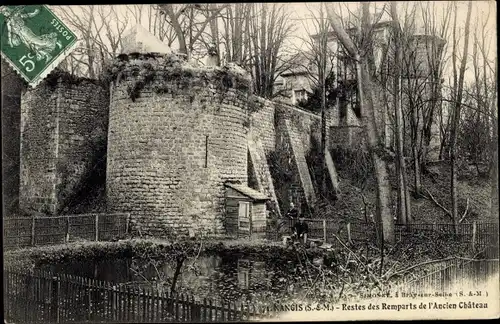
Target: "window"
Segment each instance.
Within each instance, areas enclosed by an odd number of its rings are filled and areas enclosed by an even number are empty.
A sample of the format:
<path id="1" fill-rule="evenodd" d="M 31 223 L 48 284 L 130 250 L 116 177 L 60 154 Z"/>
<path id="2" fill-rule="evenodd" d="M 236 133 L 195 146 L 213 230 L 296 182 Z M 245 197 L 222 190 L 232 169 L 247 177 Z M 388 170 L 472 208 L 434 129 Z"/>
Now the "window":
<path id="1" fill-rule="evenodd" d="M 307 91 L 305 90 L 294 90 L 293 104 L 295 104 L 301 101 L 307 100 Z"/>
<path id="2" fill-rule="evenodd" d="M 243 230 L 248 231 L 250 230 L 250 203 L 241 201 L 239 202 L 238 219 L 238 224 L 239 230 Z"/>
<path id="3" fill-rule="evenodd" d="M 284 87 L 286 85 L 286 81 L 285 78 L 281 77 L 277 77 L 276 81 L 275 79 L 275 84 L 276 86 L 280 86 Z"/>

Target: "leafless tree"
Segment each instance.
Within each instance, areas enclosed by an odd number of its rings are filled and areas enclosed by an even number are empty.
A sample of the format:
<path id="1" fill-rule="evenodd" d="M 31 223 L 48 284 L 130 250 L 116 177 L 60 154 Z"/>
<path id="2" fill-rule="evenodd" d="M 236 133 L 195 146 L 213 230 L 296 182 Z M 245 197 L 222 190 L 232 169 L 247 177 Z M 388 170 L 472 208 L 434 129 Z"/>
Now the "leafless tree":
<path id="1" fill-rule="evenodd" d="M 458 38 L 457 31 L 457 5 L 455 2 L 454 5 L 455 13 L 454 11 L 453 34 L 453 50 L 452 54 L 453 68 L 453 79 L 454 83 L 453 98 L 454 102 L 452 124 L 450 134 L 450 152 L 451 180 L 450 184 L 451 190 L 452 212 L 452 216 L 455 226 L 455 231 L 458 232 L 459 216 L 458 218 L 457 187 L 457 169 L 456 152 L 457 134 L 459 125 L 463 94 L 465 70 L 468 57 L 468 51 L 471 15 L 472 1 L 468 1 L 467 17 L 465 23 L 464 46 L 458 73 L 456 63 L 458 56 L 457 42 Z"/>
<path id="2" fill-rule="evenodd" d="M 427 162 L 427 157 L 432 134 L 432 127 L 435 122 L 436 111 L 440 112 L 441 104 L 441 82 L 443 74 L 443 68 L 446 61 L 444 51 L 448 35 L 450 16 L 450 8 L 451 4 L 444 8 L 442 14 L 438 18 L 436 13 L 437 9 L 434 3 L 416 4 L 406 4 L 403 16 L 401 35 L 402 49 L 402 71 L 404 76 L 403 91 L 403 98 L 406 104 L 403 108 L 403 124 L 409 132 L 403 137 L 405 152 L 411 151 L 413 163 L 413 184 L 415 196 L 422 196 L 421 174 Z M 425 36 L 416 34 L 416 16 L 422 17 L 424 28 L 423 32 Z"/>
<path id="3" fill-rule="evenodd" d="M 228 6 L 221 18 L 222 22 L 219 26 L 222 26 L 222 30 L 220 34 L 221 45 L 223 45 L 225 54 L 223 59 L 227 62 L 234 62 L 242 66 L 246 66 L 249 62 L 250 56 L 249 50 L 250 38 L 250 28 L 249 21 L 251 17 L 251 11 L 253 4 L 249 3 L 235 3 Z"/>
<path id="4" fill-rule="evenodd" d="M 116 6 L 106 5 L 90 5 L 88 6 L 59 6 L 54 8 L 64 21 L 74 30 L 78 33 L 81 41 L 81 46 L 77 48 L 75 52 L 71 54 L 66 64 L 71 67 L 72 71 L 84 71 L 85 75 L 91 78 L 96 78 L 99 74 L 106 63 L 118 54 L 121 47 L 121 42 L 122 36 L 129 23 L 128 11 L 124 15 L 118 12 Z"/>
<path id="5" fill-rule="evenodd" d="M 497 80 L 498 76 L 497 72 L 498 68 L 498 63 L 496 57 L 495 62 L 494 78 L 495 82 L 494 90 L 492 98 L 490 105 L 491 109 L 491 117 L 493 133 L 492 145 L 491 154 L 492 154 L 491 161 L 490 175 L 491 187 L 491 195 L 490 193 L 491 201 L 491 218 L 494 219 L 498 217 L 499 207 L 499 197 L 498 162 L 498 116 L 499 115 L 495 114 L 496 110 L 495 105 L 498 94 L 498 85 Z"/>
<path id="6" fill-rule="evenodd" d="M 373 58 L 369 58 L 370 54 L 373 54 L 369 47 L 371 25 L 369 15 L 369 3 L 362 3 L 362 22 L 361 33 L 363 42 L 357 47 L 342 26 L 340 18 L 330 4 L 327 5 L 328 17 L 335 33 L 341 43 L 346 50 L 356 62 L 359 99 L 361 107 L 361 121 L 366 131 L 368 148 L 372 157 L 377 185 L 376 223 L 379 243 L 381 244 L 385 241 L 394 242 L 394 226 L 393 219 L 390 208 L 390 188 L 385 160 L 383 158 L 384 151 L 379 148 L 383 147 L 376 130 L 375 113 L 375 105 L 379 104 L 374 98 L 374 88 L 372 83 L 373 67 Z"/>
<path id="7" fill-rule="evenodd" d="M 157 7 L 160 13 L 164 15 L 166 20 L 173 27 L 179 47 L 179 52 L 186 54 L 190 59 L 197 43 L 206 41 L 203 37 L 205 31 L 207 27 L 211 28 L 213 40 L 216 46 L 218 46 L 217 39 L 218 35 L 217 20 L 220 14 L 228 5 L 203 4 L 184 4 L 180 5 L 168 4 L 162 4 Z"/>
<path id="8" fill-rule="evenodd" d="M 493 71 L 488 69 L 488 59 L 485 54 L 489 51 L 489 46 L 485 32 L 487 28 L 488 14 L 481 25 L 477 19 L 474 25 L 474 31 L 472 34 L 472 55 L 469 61 L 471 63 L 474 76 L 473 80 L 469 84 L 464 86 L 464 98 L 462 114 L 460 118 L 459 128 L 457 138 L 457 149 L 464 158 L 475 166 L 479 176 L 486 176 L 490 173 L 488 166 L 491 167 L 491 151 L 497 149 L 491 146 L 492 136 L 490 109 L 490 102 L 494 93 Z"/>
<path id="9" fill-rule="evenodd" d="M 406 170 L 404 158 L 403 141 L 403 114 L 401 104 L 401 77 L 402 67 L 401 60 L 403 42 L 402 41 L 401 30 L 397 10 L 397 2 L 391 2 L 391 14 L 394 26 L 392 30 L 393 35 L 394 59 L 394 74 L 393 78 L 394 84 L 394 102 L 396 139 L 396 169 L 398 178 L 397 207 L 397 215 L 398 219 L 401 224 L 406 224 L 411 220 L 410 204 L 410 200 L 406 176 Z"/>
<path id="10" fill-rule="evenodd" d="M 457 150 L 471 162 L 475 165 L 479 176 L 490 176 L 491 186 L 491 207 L 492 217 L 498 216 L 498 137 L 498 121 L 496 105 L 497 93 L 497 65 L 488 57 L 491 47 L 492 37 L 495 33 L 492 29 L 488 30 L 488 23 L 491 17 L 491 7 L 487 7 L 475 22 L 472 34 L 472 56 L 467 58 L 472 66 L 474 77 L 468 86 L 464 86 L 464 96 L 462 113 L 460 117 L 457 139 Z"/>
<path id="11" fill-rule="evenodd" d="M 250 35 L 248 46 L 251 54 L 250 69 L 254 82 L 255 93 L 260 96 L 267 98 L 271 98 L 275 95 L 274 90 L 274 84 L 280 73 L 290 68 L 290 61 L 286 55 L 285 42 L 294 30 L 294 25 L 290 19 L 290 13 L 283 4 L 276 4 L 262 3 L 260 4 L 254 4 L 251 8 L 251 18 L 248 23 L 248 28 Z"/>

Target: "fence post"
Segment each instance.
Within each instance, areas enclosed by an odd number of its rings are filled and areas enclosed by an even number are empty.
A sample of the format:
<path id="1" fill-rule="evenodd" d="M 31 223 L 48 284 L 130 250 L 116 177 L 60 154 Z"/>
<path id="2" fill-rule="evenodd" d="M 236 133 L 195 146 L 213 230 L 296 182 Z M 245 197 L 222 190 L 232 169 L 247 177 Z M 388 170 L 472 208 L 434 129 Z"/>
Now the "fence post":
<path id="1" fill-rule="evenodd" d="M 97 213 L 95 216 L 95 241 L 98 241 L 99 235 L 99 229 L 98 224 L 99 216 Z"/>
<path id="2" fill-rule="evenodd" d="M 31 306 L 32 308 L 32 297 L 31 293 L 32 279 L 33 277 L 29 274 L 28 273 L 25 277 L 25 315 L 25 320 L 27 323 L 30 319 L 30 318 L 32 311 Z"/>
<path id="3" fill-rule="evenodd" d="M 249 239 L 251 239 L 253 235 L 253 219 L 252 214 L 253 210 L 251 209 L 254 209 L 249 206 L 250 207 L 249 214 L 249 224 L 250 228 L 249 229 Z"/>
<path id="4" fill-rule="evenodd" d="M 113 285 L 112 288 L 112 301 L 111 310 L 112 320 L 115 321 L 117 320 L 118 308 L 118 300 L 117 302 L 118 296 L 117 289 L 116 285 Z"/>
<path id="5" fill-rule="evenodd" d="M 323 240 L 325 244 L 327 241 L 326 223 L 326 219 L 323 219 Z"/>
<path id="6" fill-rule="evenodd" d="M 348 224 L 347 222 L 347 227 L 348 241 L 351 245 L 352 244 L 351 233 L 351 228 L 350 224 L 351 226 L 350 221 Z"/>
<path id="7" fill-rule="evenodd" d="M 130 224 L 130 213 L 128 213 L 126 219 L 126 232 L 127 236 L 129 234 Z"/>
<path id="8" fill-rule="evenodd" d="M 66 218 L 66 228 L 65 243 L 68 243 L 69 241 L 69 229 L 70 227 L 69 214 Z"/>
<path id="9" fill-rule="evenodd" d="M 34 246 L 35 246 L 35 221 L 36 219 L 34 215 L 32 218 L 31 236 L 31 245 Z"/>
<path id="10" fill-rule="evenodd" d="M 476 222 L 474 219 L 472 226 L 472 250 L 475 251 L 475 247 L 476 235 L 477 227 Z"/>
<path id="11" fill-rule="evenodd" d="M 59 317 L 59 301 L 60 285 L 59 278 L 57 277 L 52 277 L 52 281 L 51 282 L 52 286 L 51 297 L 51 321 L 57 323 L 59 323 L 60 318 Z"/>

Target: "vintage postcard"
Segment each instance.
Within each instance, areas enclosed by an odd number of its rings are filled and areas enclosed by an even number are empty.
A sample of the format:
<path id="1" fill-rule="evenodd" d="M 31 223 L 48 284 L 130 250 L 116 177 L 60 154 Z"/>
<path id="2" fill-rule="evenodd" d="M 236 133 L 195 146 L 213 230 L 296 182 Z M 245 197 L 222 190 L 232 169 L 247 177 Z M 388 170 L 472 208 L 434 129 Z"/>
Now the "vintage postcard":
<path id="1" fill-rule="evenodd" d="M 2 160 L 4 323 L 116 323 L 393 320 L 408 319 L 490 319 L 500 317 L 497 68 L 496 2 L 489 1 L 232 3 L 217 4 L 27 5 L 1 6 Z"/>

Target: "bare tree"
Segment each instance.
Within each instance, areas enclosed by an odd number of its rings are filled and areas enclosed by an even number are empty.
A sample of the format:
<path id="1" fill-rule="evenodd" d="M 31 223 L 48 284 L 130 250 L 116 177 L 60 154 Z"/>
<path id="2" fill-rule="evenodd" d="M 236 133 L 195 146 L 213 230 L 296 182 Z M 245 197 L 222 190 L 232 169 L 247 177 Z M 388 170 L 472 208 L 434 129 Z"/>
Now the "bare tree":
<path id="1" fill-rule="evenodd" d="M 427 101 L 428 104 L 424 106 L 422 125 L 420 167 L 425 171 L 432 134 L 432 126 L 435 121 L 436 112 L 441 109 L 442 97 L 442 84 L 444 69 L 447 59 L 445 52 L 446 41 L 449 37 L 449 30 L 452 8 L 450 3 L 440 11 L 436 9 L 436 4 L 427 2 L 425 6 L 420 2 L 420 8 L 423 20 L 425 34 L 432 36 L 432 41 L 425 43 L 426 60 L 428 67 L 427 74 L 429 75 L 428 80 L 430 84 L 430 89 Z"/>
<path id="2" fill-rule="evenodd" d="M 294 25 L 290 19 L 290 14 L 286 9 L 285 5 L 273 3 L 274 4 L 263 3 L 259 4 L 253 4 L 251 8 L 251 18 L 248 22 L 248 29 L 250 36 L 248 44 L 249 50 L 251 54 L 250 68 L 254 83 L 255 94 L 267 98 L 271 98 L 275 95 L 274 90 L 274 84 L 280 73 L 289 69 L 291 60 L 287 59 L 284 46 L 286 40 L 294 30 Z"/>
<path id="3" fill-rule="evenodd" d="M 186 54 L 190 58 L 194 51 L 196 42 L 204 42 L 203 35 L 207 27 L 211 27 L 215 43 L 218 34 L 216 31 L 218 30 L 216 21 L 221 13 L 228 5 L 222 5 L 208 4 L 204 5 L 198 4 L 186 4 L 180 5 L 166 4 L 162 4 L 158 6 L 159 13 L 164 14 L 168 22 L 172 27 L 179 45 L 179 52 Z"/>
<path id="4" fill-rule="evenodd" d="M 471 15 L 472 1 L 468 1 L 468 5 L 467 16 L 465 24 L 464 44 L 463 53 L 460 64 L 458 75 L 456 66 L 457 54 L 457 4 L 454 2 L 454 7 L 455 11 L 453 29 L 453 51 L 452 55 L 453 65 L 454 88 L 453 95 L 454 105 L 452 122 L 450 136 L 450 152 L 451 180 L 450 184 L 451 190 L 452 216 L 455 226 L 455 231 L 458 232 L 458 228 L 459 220 L 458 216 L 457 191 L 457 168 L 456 153 L 457 134 L 460 118 L 460 114 L 462 107 L 462 102 L 465 70 L 468 56 L 468 51 Z"/>
<path id="5" fill-rule="evenodd" d="M 449 10 L 444 9 L 443 14 L 439 18 L 433 13 L 437 10 L 432 2 L 424 4 L 407 4 L 404 11 L 401 34 L 402 52 L 402 70 L 404 78 L 403 89 L 403 98 L 406 103 L 403 108 L 403 125 L 408 131 L 403 138 L 403 145 L 406 152 L 410 152 L 412 157 L 414 194 L 418 197 L 422 196 L 422 189 L 421 176 L 427 162 L 429 147 L 432 135 L 432 127 L 435 122 L 436 111 L 441 109 L 441 82 L 445 60 L 444 55 L 444 47 L 448 32 L 449 18 Z M 421 16 L 425 27 L 422 35 L 416 34 L 416 16 Z M 443 128 L 441 132 L 445 133 L 447 129 Z M 443 118 L 442 114 L 438 117 Z"/>
<path id="6" fill-rule="evenodd" d="M 394 25 L 393 29 L 394 43 L 394 106 L 395 110 L 396 148 L 396 169 L 398 178 L 397 207 L 397 215 L 398 219 L 401 224 L 406 224 L 411 220 L 410 203 L 410 199 L 407 185 L 406 174 L 406 170 L 404 158 L 403 141 L 403 114 L 401 104 L 401 72 L 402 68 L 401 59 L 402 48 L 403 43 L 401 40 L 401 30 L 397 10 L 397 2 L 391 2 L 391 14 Z"/>
<path id="7" fill-rule="evenodd" d="M 336 35 L 340 42 L 346 50 L 356 62 L 359 97 L 361 108 L 361 121 L 366 131 L 368 148 L 372 157 L 377 185 L 377 196 L 376 221 L 379 244 L 383 245 L 383 241 L 394 242 L 394 225 L 392 215 L 390 209 L 390 188 L 386 166 L 386 162 L 383 158 L 384 151 L 381 148 L 382 144 L 376 130 L 375 113 L 375 105 L 378 104 L 374 98 L 372 81 L 373 67 L 368 56 L 374 52 L 369 50 L 370 32 L 371 26 L 369 18 L 369 3 L 362 3 L 362 41 L 361 46 L 357 47 L 350 37 L 342 27 L 341 20 L 335 12 L 331 5 L 327 5 L 327 9 L 328 17 Z"/>
<path id="8" fill-rule="evenodd" d="M 60 6 L 55 8 L 57 12 L 61 14 L 62 19 L 74 30 L 79 34 L 82 46 L 76 49 L 75 53 L 70 55 L 69 62 L 65 63 L 70 66 L 73 71 L 84 71 L 85 75 L 91 78 L 96 78 L 101 71 L 105 63 L 117 55 L 121 48 L 121 42 L 122 36 L 128 25 L 129 21 L 128 11 L 123 15 L 118 12 L 116 6 L 104 5 L 90 5 L 88 6 Z"/>
<path id="9" fill-rule="evenodd" d="M 498 63 L 496 57 L 495 62 L 495 68 L 494 75 L 495 85 L 493 94 L 490 106 L 491 108 L 491 117 L 493 133 L 492 146 L 491 152 L 492 156 L 491 161 L 490 175 L 491 187 L 491 218 L 494 219 L 498 217 L 499 207 L 499 192 L 498 169 L 498 115 L 495 115 L 496 110 L 495 106 L 497 95 L 498 90 L 497 77 Z"/>
<path id="10" fill-rule="evenodd" d="M 220 34 L 221 45 L 223 45 L 225 54 L 223 59 L 227 62 L 234 62 L 243 66 L 247 65 L 250 58 L 249 53 L 250 28 L 249 23 L 251 16 L 251 11 L 253 4 L 249 3 L 235 3 L 228 6 L 221 18 L 222 22 L 222 31 Z"/>

